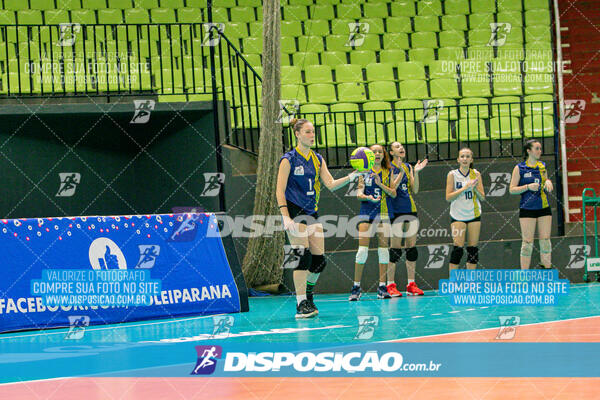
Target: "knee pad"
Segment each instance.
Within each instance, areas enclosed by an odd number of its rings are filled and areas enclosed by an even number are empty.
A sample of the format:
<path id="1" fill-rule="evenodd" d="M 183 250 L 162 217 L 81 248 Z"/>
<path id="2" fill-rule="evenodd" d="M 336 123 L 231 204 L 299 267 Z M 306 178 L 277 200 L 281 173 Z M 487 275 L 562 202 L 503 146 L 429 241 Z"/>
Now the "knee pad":
<path id="1" fill-rule="evenodd" d="M 539 239 L 540 254 L 541 253 L 551 253 L 552 248 L 550 239 Z"/>
<path id="2" fill-rule="evenodd" d="M 312 264 L 312 255 L 309 249 L 307 248 L 300 248 L 296 250 L 300 253 L 301 252 L 303 252 L 301 253 L 299 262 L 298 267 L 294 268 L 297 270 L 309 270 Z"/>
<path id="3" fill-rule="evenodd" d="M 477 264 L 478 262 L 478 247 L 474 246 L 469 246 L 466 248 L 467 252 L 467 263 L 473 264 Z"/>
<path id="4" fill-rule="evenodd" d="M 393 263 L 395 263 L 399 261 L 402 255 L 402 249 L 400 248 L 391 248 L 390 251 L 390 256 L 389 261 Z"/>
<path id="5" fill-rule="evenodd" d="M 327 263 L 324 255 L 312 255 L 312 263 L 310 267 L 308 268 L 309 272 L 314 273 L 321 273 L 324 269 Z"/>
<path id="6" fill-rule="evenodd" d="M 411 247 L 406 250 L 406 259 L 409 261 L 416 261 L 418 258 L 418 251 L 416 247 Z"/>
<path id="7" fill-rule="evenodd" d="M 450 263 L 457 265 L 460 264 L 463 254 L 464 251 L 462 247 L 454 246 L 450 256 Z"/>
<path id="8" fill-rule="evenodd" d="M 378 255 L 379 263 L 382 264 L 388 264 L 389 262 L 390 257 L 389 256 L 389 249 L 387 248 L 378 248 Z"/>
<path id="9" fill-rule="evenodd" d="M 531 257 L 533 250 L 533 244 L 534 243 L 530 242 L 523 241 L 522 243 L 520 255 L 524 257 Z"/>
<path id="10" fill-rule="evenodd" d="M 365 264 L 367 260 L 368 256 L 368 247 L 366 246 L 359 246 L 358 251 L 357 250 L 355 261 L 359 264 Z"/>

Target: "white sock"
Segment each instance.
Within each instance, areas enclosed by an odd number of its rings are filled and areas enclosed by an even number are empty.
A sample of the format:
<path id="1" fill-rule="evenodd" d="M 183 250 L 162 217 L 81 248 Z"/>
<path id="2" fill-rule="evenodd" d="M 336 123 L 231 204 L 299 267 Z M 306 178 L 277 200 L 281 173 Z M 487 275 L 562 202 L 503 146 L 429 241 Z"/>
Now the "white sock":
<path id="1" fill-rule="evenodd" d="M 302 301 L 307 299 L 307 298 L 306 294 L 302 295 L 298 295 L 296 296 L 297 298 L 297 304 L 299 305 Z"/>
<path id="2" fill-rule="evenodd" d="M 379 286 L 386 286 L 386 283 L 384 282 L 379 282 Z"/>
<path id="3" fill-rule="evenodd" d="M 415 282 L 415 280 L 413 279 L 408 279 L 408 284 L 413 283 L 411 282 Z"/>
<path id="4" fill-rule="evenodd" d="M 355 280 L 354 285 L 355 286 L 361 287 L 360 286 L 360 282 L 356 282 Z"/>
<path id="5" fill-rule="evenodd" d="M 394 283 L 393 281 L 387 281 L 387 285 L 390 285 Z"/>

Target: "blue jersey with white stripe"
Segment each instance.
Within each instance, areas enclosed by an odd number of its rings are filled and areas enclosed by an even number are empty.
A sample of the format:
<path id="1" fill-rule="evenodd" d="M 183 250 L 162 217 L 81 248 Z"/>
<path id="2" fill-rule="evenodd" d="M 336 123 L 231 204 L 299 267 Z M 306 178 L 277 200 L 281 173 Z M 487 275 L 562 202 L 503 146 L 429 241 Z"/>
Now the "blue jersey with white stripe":
<path id="1" fill-rule="evenodd" d="M 519 207 L 522 209 L 533 210 L 537 210 L 549 207 L 548 198 L 543 187 L 546 181 L 546 167 L 544 162 L 539 161 L 533 166 L 529 166 L 526 160 L 518 164 L 520 180 L 519 180 L 518 187 L 532 183 L 539 183 L 539 189 L 536 191 L 527 190 L 521 194 L 521 198 Z"/>
<path id="2" fill-rule="evenodd" d="M 319 174 L 322 161 L 322 156 L 310 150 L 308 155 L 303 154 L 296 148 L 283 155 L 280 161 L 285 158 L 289 161 L 291 168 L 287 183 L 285 194 L 286 200 L 297 205 L 310 215 L 317 211 L 320 192 L 320 187 Z"/>
<path id="3" fill-rule="evenodd" d="M 401 214 L 413 213 L 417 211 L 415 202 L 412 196 L 412 190 L 409 177 L 410 177 L 411 166 L 407 163 L 402 163 L 399 165 L 392 163 L 393 174 L 396 176 L 403 173 L 403 176 L 396 190 L 396 198 L 390 198 L 393 207 L 393 211 L 396 215 Z"/>
<path id="4" fill-rule="evenodd" d="M 382 219 L 388 219 L 393 218 L 394 211 L 391 202 L 391 198 L 378 186 L 374 183 L 374 177 L 369 174 L 365 174 L 364 178 L 364 186 L 363 193 L 368 196 L 369 195 L 380 198 L 380 201 L 376 203 L 366 200 L 361 201 L 361 205 L 359 213 L 360 215 L 369 217 L 369 219 L 374 219 L 379 216 Z M 391 171 L 386 169 L 382 169 L 379 171 L 370 170 L 369 172 L 376 173 L 380 177 L 382 184 L 389 187 L 390 185 Z"/>

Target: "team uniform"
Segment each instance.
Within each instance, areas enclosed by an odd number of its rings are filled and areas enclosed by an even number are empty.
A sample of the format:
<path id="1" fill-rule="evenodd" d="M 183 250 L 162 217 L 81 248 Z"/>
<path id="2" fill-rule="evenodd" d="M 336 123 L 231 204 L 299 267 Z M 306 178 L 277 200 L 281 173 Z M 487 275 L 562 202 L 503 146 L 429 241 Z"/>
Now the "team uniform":
<path id="1" fill-rule="evenodd" d="M 470 188 L 462 193 L 451 202 L 450 211 L 451 222 L 459 221 L 467 223 L 476 221 L 480 221 L 481 211 L 481 204 L 473 188 Z M 459 168 L 451 171 L 454 181 L 454 187 L 453 191 L 459 190 L 467 184 L 469 180 L 476 179 L 476 171 L 470 168 L 467 174 L 463 175 Z"/>
<path id="2" fill-rule="evenodd" d="M 394 212 L 390 197 L 378 186 L 375 183 L 374 177 L 369 174 L 364 176 L 364 187 L 363 194 L 369 196 L 379 197 L 380 201 L 376 203 L 366 200 L 361 201 L 361 205 L 359 215 L 361 218 L 361 222 L 367 222 L 371 223 L 375 220 L 388 221 L 394 217 Z M 389 187 L 390 185 L 391 171 L 386 169 L 381 169 L 378 173 L 371 169 L 370 172 L 376 173 L 380 178 L 382 184 Z"/>
<path id="3" fill-rule="evenodd" d="M 296 148 L 282 155 L 280 162 L 285 158 L 289 161 L 291 168 L 285 193 L 290 218 L 295 219 L 300 216 L 309 216 L 313 218 L 307 218 L 306 224 L 314 224 L 318 218 L 317 210 L 321 187 L 319 177 L 319 173 L 323 158 L 311 149 L 307 155 L 303 154 Z"/>
<path id="4" fill-rule="evenodd" d="M 520 178 L 518 185 L 522 186 L 534 183 L 539 183 L 539 189 L 535 192 L 528 189 L 525 192 L 521 193 L 519 218 L 537 218 L 542 216 L 551 215 L 551 209 L 549 205 L 548 198 L 545 192 L 544 187 L 546 180 L 546 167 L 544 162 L 539 161 L 533 166 L 529 166 L 525 160 L 518 164 Z"/>
<path id="5" fill-rule="evenodd" d="M 391 199 L 394 216 L 392 222 L 400 216 L 407 215 L 417 216 L 417 209 L 412 194 L 412 190 L 410 182 L 410 174 L 411 168 L 409 163 L 401 163 L 399 166 L 393 163 L 392 164 L 394 177 L 402 173 L 404 174 L 396 190 L 396 197 Z"/>

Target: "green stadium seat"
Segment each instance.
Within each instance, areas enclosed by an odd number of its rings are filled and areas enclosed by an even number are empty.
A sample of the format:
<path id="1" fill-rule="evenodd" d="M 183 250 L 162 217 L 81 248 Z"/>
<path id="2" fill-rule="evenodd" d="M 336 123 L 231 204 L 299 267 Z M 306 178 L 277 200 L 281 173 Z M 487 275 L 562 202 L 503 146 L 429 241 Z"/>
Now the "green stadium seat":
<path id="1" fill-rule="evenodd" d="M 301 85 L 285 84 L 287 85 L 281 85 L 281 92 L 280 94 L 282 99 L 291 100 L 295 99 L 302 103 L 306 103 L 307 101 L 305 91 L 303 86 Z"/>
<path id="2" fill-rule="evenodd" d="M 469 46 L 482 46 L 487 45 L 490 40 L 491 36 L 491 32 L 488 26 L 488 29 L 474 29 L 469 31 L 468 34 Z"/>
<path id="3" fill-rule="evenodd" d="M 249 107 L 246 105 L 232 109 L 231 123 L 238 129 L 247 128 L 258 128 L 261 121 L 262 113 L 262 107 Z M 235 112 L 235 117 L 234 119 L 233 112 Z"/>
<path id="4" fill-rule="evenodd" d="M 511 30 L 506 36 L 505 45 L 509 45 L 513 46 L 522 45 L 523 41 L 523 36 L 522 29 L 521 29 L 517 27 L 516 28 Z"/>
<path id="5" fill-rule="evenodd" d="M 522 9 L 522 4 L 521 0 L 503 0 L 498 2 L 498 12 L 509 11 L 521 11 Z"/>
<path id="6" fill-rule="evenodd" d="M 253 21 L 255 22 L 250 22 L 248 25 L 250 33 L 250 36 L 255 37 L 262 37 L 263 35 L 263 25 L 262 21 Z"/>
<path id="7" fill-rule="evenodd" d="M 508 11 L 502 12 L 497 14 L 497 23 L 511 23 L 511 30 L 516 29 L 523 26 L 523 15 L 521 11 Z"/>
<path id="8" fill-rule="evenodd" d="M 320 36 L 302 36 L 298 38 L 298 47 L 300 51 L 305 52 L 312 52 L 319 53 L 324 51 L 324 47 L 323 38 Z"/>
<path id="9" fill-rule="evenodd" d="M 399 1 L 395 1 L 391 3 L 391 12 L 390 16 L 397 17 L 401 16 L 406 17 L 412 17 L 416 15 L 416 9 L 414 1 L 410 0 L 401 0 Z"/>
<path id="10" fill-rule="evenodd" d="M 296 49 L 296 45 L 295 38 L 293 37 L 282 36 L 281 38 L 280 47 L 282 53 L 291 54 L 297 51 Z"/>
<path id="11" fill-rule="evenodd" d="M 406 55 L 406 51 L 401 49 L 389 49 L 385 50 L 380 50 L 380 62 L 385 63 L 395 63 L 402 62 L 407 60 Z"/>
<path id="12" fill-rule="evenodd" d="M 553 61 L 553 55 L 552 44 L 549 42 L 530 42 L 525 45 L 525 50 L 526 58 L 531 59 L 536 59 L 540 60 Z"/>
<path id="13" fill-rule="evenodd" d="M 462 92 L 463 96 L 468 97 L 491 97 L 491 93 L 489 81 L 471 80 L 466 80 L 468 81 L 463 80 L 462 85 Z"/>
<path id="14" fill-rule="evenodd" d="M 505 74 L 507 73 L 512 74 L 520 74 L 520 63 L 509 60 L 501 59 L 492 61 L 492 70 L 494 73 Z"/>
<path id="15" fill-rule="evenodd" d="M 315 126 L 322 126 L 327 122 L 328 118 L 328 113 L 329 111 L 327 106 L 322 104 L 304 104 L 300 106 L 300 113 L 303 117 L 312 121 Z"/>
<path id="16" fill-rule="evenodd" d="M 348 52 L 354 49 L 350 46 L 345 45 L 348 44 L 349 36 L 347 35 L 330 35 L 326 37 L 326 46 L 328 51 L 335 51 Z"/>
<path id="17" fill-rule="evenodd" d="M 248 37 L 247 23 L 230 22 L 226 22 L 224 26 L 224 32 L 230 40 L 235 39 L 242 39 Z M 181 21 L 181 14 L 178 13 L 179 18 L 180 22 L 191 22 L 193 21 Z M 196 15 L 196 19 L 194 22 L 199 23 L 198 16 Z M 182 10 L 183 9 L 179 9 L 178 12 Z M 187 19 L 187 15 L 185 18 Z"/>
<path id="18" fill-rule="evenodd" d="M 456 69 L 456 65 L 454 63 L 450 63 L 446 61 L 432 61 L 429 65 L 429 71 L 428 75 L 430 79 L 441 78 L 447 78 L 456 79 L 457 75 Z"/>
<path id="19" fill-rule="evenodd" d="M 419 141 L 415 130 L 415 126 L 414 122 L 410 121 L 402 120 L 396 120 L 387 124 L 386 123 L 386 127 L 388 136 L 388 144 L 392 143 L 395 141 L 405 144 L 413 144 Z"/>
<path id="20" fill-rule="evenodd" d="M 389 122 L 394 121 L 394 117 L 391 104 L 389 102 L 375 101 L 371 101 L 363 104 L 363 109 L 365 117 L 365 122 L 378 122 L 376 123 Z"/>
<path id="21" fill-rule="evenodd" d="M 549 94 L 535 94 L 533 95 L 524 96 L 523 102 L 524 100 L 523 106 L 525 115 L 545 114 L 552 115 L 554 114 L 554 100 L 553 95 Z"/>
<path id="22" fill-rule="evenodd" d="M 122 10 L 118 9 L 104 9 L 102 10 L 98 10 L 98 24 L 123 24 L 123 17 Z M 174 23 L 174 18 L 173 21 Z"/>
<path id="23" fill-rule="evenodd" d="M 320 0 L 319 3 L 322 4 L 330 4 L 335 5 L 341 2 L 340 0 Z M 292 1 L 300 1 L 305 2 L 310 1 L 310 4 L 307 5 L 312 5 L 314 1 L 310 0 L 290 0 L 290 5 Z"/>
<path id="24" fill-rule="evenodd" d="M 200 8 L 206 8 L 207 4 L 206 0 L 186 0 L 186 5 L 187 7 Z M 144 1 L 155 1 L 153 0 L 134 0 L 134 2 L 138 2 L 142 3 Z M 148 7 L 140 6 L 138 7 L 147 8 L 157 8 L 155 7 Z M 213 7 L 215 6 L 213 3 Z"/>
<path id="25" fill-rule="evenodd" d="M 476 1 L 471 1 L 471 13 L 489 13 L 491 14 L 496 13 L 496 1 L 494 0 L 474 0 Z"/>
<path id="26" fill-rule="evenodd" d="M 380 48 L 380 43 L 379 36 L 375 34 L 366 34 L 360 42 L 355 42 L 354 49 L 367 50 L 378 51 Z"/>
<path id="27" fill-rule="evenodd" d="M 543 9 L 548 10 L 549 4 L 547 0 L 528 0 L 524 2 L 525 8 L 525 10 L 539 9 Z"/>
<path id="28" fill-rule="evenodd" d="M 362 17 L 361 7 L 359 3 L 353 3 L 351 4 L 340 4 L 336 5 L 337 18 L 346 19 L 358 19 Z"/>
<path id="29" fill-rule="evenodd" d="M 437 40 L 437 36 L 435 32 L 416 32 L 411 35 L 411 42 L 413 48 L 437 48 L 438 46 Z"/>
<path id="30" fill-rule="evenodd" d="M 337 85 L 338 99 L 342 102 L 353 102 L 360 103 L 366 101 L 366 93 L 364 85 L 361 83 L 342 83 Z"/>
<path id="31" fill-rule="evenodd" d="M 554 136 L 555 131 L 554 128 L 554 120 L 552 116 L 548 115 L 535 115 L 531 116 L 525 116 L 523 120 L 523 129 L 525 137 L 549 137 Z"/>
<path id="32" fill-rule="evenodd" d="M 435 60 L 435 56 L 434 49 L 428 48 L 418 48 L 414 49 L 411 49 L 408 51 L 409 55 L 409 60 L 414 62 L 415 61 L 421 62 L 427 65 L 431 61 Z"/>
<path id="33" fill-rule="evenodd" d="M 256 18 L 255 13 L 253 7 L 237 7 L 230 9 L 231 21 L 240 22 L 252 22 L 260 19 L 261 18 Z M 262 15 L 262 11 L 260 14 Z"/>
<path id="34" fill-rule="evenodd" d="M 297 5 L 292 5 L 283 7 L 283 12 L 282 19 L 289 21 L 305 21 L 309 20 L 308 11 L 307 6 Z"/>
<path id="35" fill-rule="evenodd" d="M 225 8 L 213 8 L 212 13 L 213 22 L 226 22 L 230 20 L 228 14 L 227 9 Z M 204 16 L 204 20 L 208 21 L 208 17 L 207 10 L 203 10 Z M 151 9 L 151 15 L 152 13 L 153 9 L 152 11 Z M 240 21 L 236 21 L 234 22 L 238 22 Z"/>
<path id="36" fill-rule="evenodd" d="M 321 129 L 322 137 L 324 138 L 325 146 L 330 147 L 343 147 L 355 145 L 350 136 L 349 126 L 340 123 L 338 124 L 325 124 Z"/>
<path id="37" fill-rule="evenodd" d="M 366 23 L 369 25 L 369 29 L 368 34 L 374 34 L 376 35 L 385 33 L 385 29 L 383 19 L 379 18 L 363 18 L 359 21 L 362 23 Z"/>
<path id="38" fill-rule="evenodd" d="M 325 4 L 320 5 L 314 5 L 309 8 L 311 19 L 324 20 L 331 20 L 335 19 L 335 14 L 333 5 Z"/>
<path id="39" fill-rule="evenodd" d="M 464 31 L 468 30 L 467 25 L 467 20 L 465 15 L 444 15 L 442 18 L 442 26 L 443 30 L 450 31 L 456 30 L 457 31 Z"/>
<path id="40" fill-rule="evenodd" d="M 79 9 L 81 8 L 81 4 L 80 0 L 56 0 L 57 9 L 60 10 L 70 11 L 71 10 Z"/>
<path id="41" fill-rule="evenodd" d="M 232 8 L 236 7 L 236 0 L 217 0 L 213 2 L 213 7 Z M 205 2 L 204 8 L 206 8 L 207 7 Z M 189 0 L 188 2 L 188 7 L 189 5 Z"/>
<path id="42" fill-rule="evenodd" d="M 237 2 L 237 6 L 260 7 L 262 7 L 262 1 L 260 0 L 238 0 Z M 236 6 L 235 4 L 235 0 L 230 0 L 232 1 L 232 6 L 230 7 L 234 8 Z M 299 5 L 298 3 L 294 4 L 294 5 L 298 4 Z"/>
<path id="43" fill-rule="evenodd" d="M 14 11 L 8 10 L 0 10 L 0 24 L 5 25 L 15 25 L 16 23 L 16 15 Z"/>
<path id="44" fill-rule="evenodd" d="M 363 66 L 363 67 L 371 63 L 376 63 L 376 56 L 374 51 L 364 50 L 355 50 L 350 53 L 350 57 L 351 63 Z"/>
<path id="45" fill-rule="evenodd" d="M 377 123 L 359 123 L 355 125 L 356 139 L 356 144 L 359 146 L 369 146 L 377 143 L 385 145 L 386 141 L 384 128 L 383 124 Z"/>
<path id="46" fill-rule="evenodd" d="M 493 139 L 511 139 L 520 138 L 521 134 L 519 122 L 518 118 L 514 117 L 502 116 L 500 117 L 494 117 L 490 119 L 490 137 Z"/>
<path id="47" fill-rule="evenodd" d="M 548 26 L 538 25 L 530 25 L 525 30 L 525 40 L 527 43 L 534 42 L 551 42 L 551 31 Z"/>
<path id="48" fill-rule="evenodd" d="M 133 9 L 128 9 L 124 11 L 125 17 L 125 23 L 132 24 L 146 24 L 150 22 L 148 11 L 140 8 Z"/>
<path id="49" fill-rule="evenodd" d="M 425 80 L 406 80 L 400 82 L 399 86 L 400 90 L 400 97 L 403 99 L 424 99 L 429 98 L 429 96 L 427 88 L 427 84 Z"/>
<path id="50" fill-rule="evenodd" d="M 386 3 L 374 3 L 370 2 L 368 3 L 364 3 L 363 6 L 364 16 L 368 18 L 387 18 L 389 14 L 388 13 L 388 9 Z"/>
<path id="51" fill-rule="evenodd" d="M 525 11 L 525 26 L 536 25 L 543 25 L 550 26 L 551 20 L 550 13 L 548 9 L 544 10 L 537 9 Z"/>
<path id="52" fill-rule="evenodd" d="M 312 65 L 319 64 L 319 59 L 317 53 L 307 52 L 297 52 L 292 55 L 293 61 L 293 65 L 302 67 L 308 65 Z"/>
<path id="53" fill-rule="evenodd" d="M 281 84 L 301 84 L 302 82 L 301 68 L 297 66 L 282 66 L 280 70 L 281 72 Z"/>
<path id="54" fill-rule="evenodd" d="M 458 109 L 456 105 L 456 100 L 449 98 L 437 98 L 433 100 L 426 100 L 427 102 L 432 101 L 436 104 L 441 105 L 437 110 L 438 118 L 446 120 L 458 120 Z M 438 106 L 433 106 L 436 108 Z"/>
<path id="55" fill-rule="evenodd" d="M 445 8 L 445 12 L 447 15 L 458 14 L 466 15 L 470 13 L 469 0 L 445 0 L 444 4 Z"/>
<path id="56" fill-rule="evenodd" d="M 4 9 L 7 10 L 17 11 L 20 10 L 28 10 L 29 8 L 28 2 L 21 0 L 4 0 Z"/>
<path id="57" fill-rule="evenodd" d="M 120 9 L 122 10 L 131 8 L 132 4 L 133 3 L 129 0 L 124 1 L 120 0 L 107 0 L 107 8 L 110 9 Z"/>
<path id="58" fill-rule="evenodd" d="M 472 98 L 464 97 L 459 100 L 459 109 L 461 118 L 482 119 L 488 119 L 490 114 L 489 113 L 489 107 L 488 100 L 484 98 Z"/>
<path id="59" fill-rule="evenodd" d="M 329 122 L 334 124 L 341 123 L 346 125 L 349 124 L 355 124 L 362 121 L 360 112 L 358 104 L 352 103 L 337 103 L 330 106 L 331 112 L 329 115 Z"/>
<path id="60" fill-rule="evenodd" d="M 390 17 L 386 19 L 386 33 L 407 33 L 412 32 L 412 28 L 411 21 L 409 17 L 401 16 L 396 17 Z"/>
<path id="61" fill-rule="evenodd" d="M 488 33 L 488 41 L 490 34 L 490 24 L 494 22 L 494 15 L 490 13 L 475 13 L 470 15 L 469 16 L 469 26 L 471 30 L 478 29 L 487 29 Z"/>
<path id="62" fill-rule="evenodd" d="M 457 124 L 457 136 L 460 141 L 476 141 L 487 140 L 486 129 L 484 120 L 478 119 L 468 118 L 470 119 L 460 119 Z"/>
<path id="63" fill-rule="evenodd" d="M 329 51 L 321 53 L 322 64 L 332 66 L 330 67 L 335 67 L 336 65 L 349 63 L 346 56 L 346 53 L 339 51 Z"/>
<path id="64" fill-rule="evenodd" d="M 308 100 L 313 103 L 331 104 L 337 102 L 334 85 L 330 84 L 325 84 L 319 83 L 317 84 L 310 84 L 307 86 L 308 92 Z"/>
<path id="65" fill-rule="evenodd" d="M 451 136 L 450 126 L 447 120 L 439 119 L 434 122 L 425 122 L 421 124 L 423 135 L 427 143 L 439 143 L 455 141 Z"/>
<path id="66" fill-rule="evenodd" d="M 86 24 L 87 25 L 96 24 L 96 17 L 94 11 L 86 9 L 82 9 L 80 10 L 75 10 L 71 11 L 71 21 L 74 23 Z"/>
<path id="67" fill-rule="evenodd" d="M 534 94 L 553 93 L 553 74 L 531 74 L 529 73 L 525 75 L 524 80 L 525 94 L 527 95 Z"/>
<path id="68" fill-rule="evenodd" d="M 443 31 L 439 33 L 440 47 L 455 46 L 462 47 L 466 46 L 466 39 L 463 31 Z"/>
<path id="69" fill-rule="evenodd" d="M 305 79 L 307 84 L 318 83 L 326 83 L 330 84 L 332 81 L 332 76 L 331 67 L 327 65 L 310 65 L 305 68 Z M 310 102 L 314 102 L 311 98 Z"/>
<path id="70" fill-rule="evenodd" d="M 417 6 L 417 14 L 419 15 L 438 16 L 442 15 L 442 6 L 440 0 L 421 0 L 416 2 Z"/>
<path id="71" fill-rule="evenodd" d="M 181 8 L 185 6 L 184 1 L 185 0 L 160 0 L 160 7 L 163 8 L 171 8 L 176 9 Z M 110 2 L 113 1 L 122 1 L 120 0 L 109 0 L 109 8 L 110 6 Z"/>
<path id="72" fill-rule="evenodd" d="M 297 22 L 293 21 L 281 21 L 281 35 L 283 36 L 298 37 L 303 35 L 302 29 L 302 25 Z M 312 24 L 307 23 L 308 27 L 307 34 L 314 35 L 314 33 L 311 33 L 308 29 L 312 28 Z M 316 35 L 321 35 L 320 33 Z"/>
<path id="73" fill-rule="evenodd" d="M 304 30 L 307 35 L 320 36 L 326 36 L 330 34 L 329 21 L 325 20 L 312 20 L 304 22 Z M 284 23 L 293 24 L 298 27 L 301 25 L 294 21 L 282 21 L 282 33 L 283 29 Z M 349 33 L 345 33 L 346 36 Z"/>
<path id="74" fill-rule="evenodd" d="M 395 84 L 388 81 L 376 81 L 368 83 L 369 95 L 369 100 L 386 101 L 397 101 L 399 98 L 397 93 Z"/>
<path id="75" fill-rule="evenodd" d="M 341 64 L 335 66 L 335 74 L 337 83 L 351 82 L 359 82 L 363 81 L 362 67 L 352 64 Z"/>
<path id="76" fill-rule="evenodd" d="M 431 96 L 435 98 L 457 98 L 459 97 L 457 81 L 454 79 L 432 79 L 430 82 Z"/>
<path id="77" fill-rule="evenodd" d="M 352 27 L 353 29 L 356 23 L 356 21 L 349 19 L 336 19 L 331 21 L 331 31 L 333 35 L 349 35 Z"/>
<path id="78" fill-rule="evenodd" d="M 425 71 L 423 63 L 419 62 L 401 62 L 396 64 L 398 73 L 398 80 L 418 80 L 425 79 Z"/>
<path id="79" fill-rule="evenodd" d="M 491 61 L 494 57 L 494 51 L 492 46 L 481 45 L 483 46 L 473 46 L 467 48 L 467 56 L 469 60 L 484 61 Z"/>
<path id="80" fill-rule="evenodd" d="M 521 95 L 522 93 L 521 76 L 514 74 L 494 74 L 494 83 L 493 81 L 494 94 L 495 96 L 512 95 Z"/>
<path id="81" fill-rule="evenodd" d="M 85 9 L 98 10 L 107 8 L 107 5 L 106 0 L 81 0 L 82 8 Z M 19 0 L 11 0 L 14 1 L 21 1 Z M 5 6 L 6 4 L 6 0 L 5 1 Z"/>
<path id="82" fill-rule="evenodd" d="M 440 25 L 439 20 L 437 16 L 415 16 L 414 19 L 414 28 L 415 32 L 421 31 L 436 32 L 440 31 Z"/>
<path id="83" fill-rule="evenodd" d="M 395 79 L 393 69 L 393 65 L 385 63 L 378 63 L 374 64 L 370 64 L 366 66 L 366 73 L 367 81 L 394 81 Z"/>
<path id="84" fill-rule="evenodd" d="M 18 24 L 23 25 L 39 25 L 43 24 L 42 13 L 38 10 L 18 10 L 17 13 L 17 18 Z"/>
<path id="85" fill-rule="evenodd" d="M 242 40 L 242 45 L 243 53 L 246 54 L 262 54 L 263 50 L 263 42 L 262 37 L 260 38 L 250 37 Z"/>
<path id="86" fill-rule="evenodd" d="M 134 4 L 134 8 L 140 8 L 148 10 L 155 8 L 159 8 L 159 5 L 158 0 L 133 0 Z M 188 5 L 188 7 L 197 7 L 192 5 Z M 203 7 L 206 8 L 205 1 Z M 203 0 L 197 0 L 199 2 Z M 201 8 L 199 5 L 197 8 Z M 188 0 L 188 4 L 189 3 L 191 2 Z"/>
<path id="87" fill-rule="evenodd" d="M 516 46 L 506 45 L 497 48 L 497 58 L 500 59 L 514 61 L 522 61 L 525 57 L 525 49 L 521 46 Z"/>
<path id="88" fill-rule="evenodd" d="M 521 116 L 521 101 L 520 97 L 514 96 L 504 96 L 502 97 L 496 97 L 492 98 L 491 104 L 492 108 L 492 115 L 498 117 L 498 116 L 519 117 Z"/>
<path id="89" fill-rule="evenodd" d="M 424 111 L 422 100 L 401 100 L 394 103 L 395 115 L 395 120 L 419 121 L 423 119 Z"/>
<path id="90" fill-rule="evenodd" d="M 384 49 L 406 49 L 410 48 L 408 37 L 407 33 L 390 33 L 383 35 L 383 45 Z"/>
<path id="91" fill-rule="evenodd" d="M 30 0 L 30 7 L 31 9 L 42 10 L 51 10 L 55 9 L 54 0 Z"/>
<path id="92" fill-rule="evenodd" d="M 442 60 L 460 62 L 465 58 L 463 48 L 459 47 L 442 47 L 438 49 L 438 60 Z"/>
<path id="93" fill-rule="evenodd" d="M 67 10 L 47 10 L 43 12 L 45 25 L 57 24 L 66 23 L 70 22 L 70 18 Z"/>

